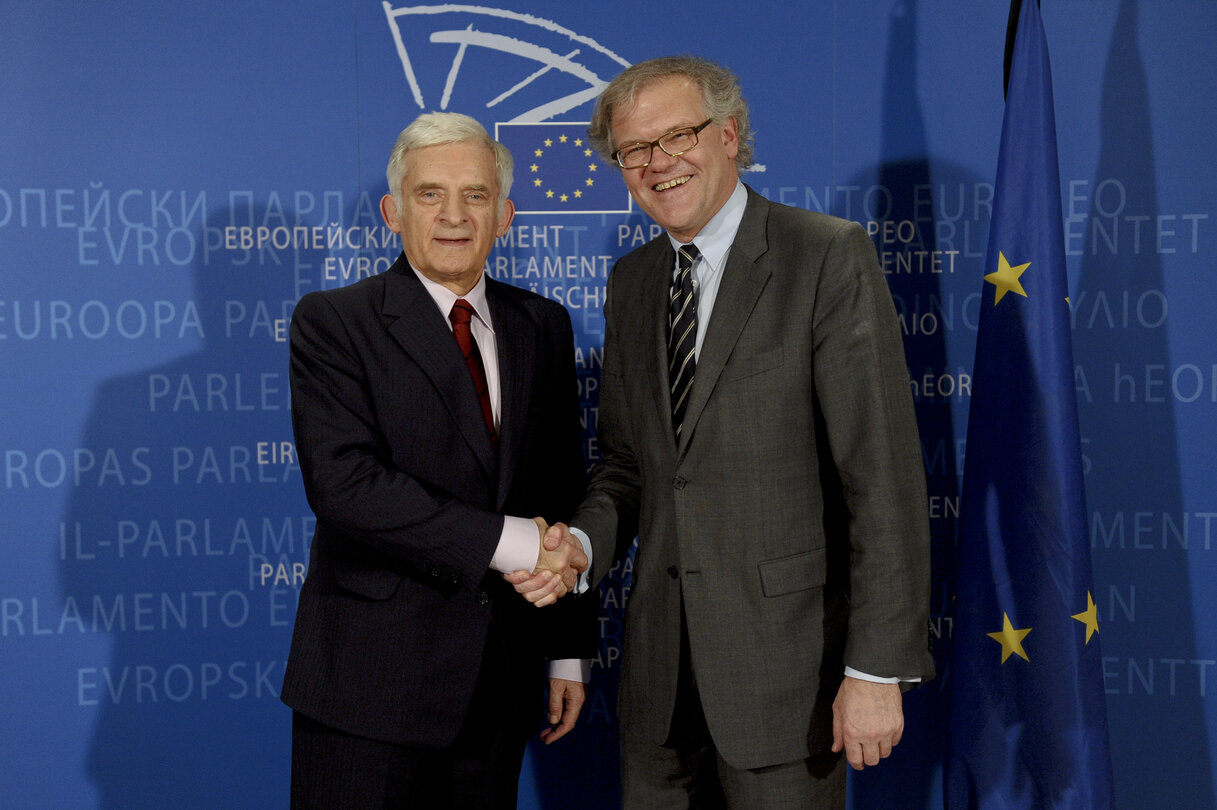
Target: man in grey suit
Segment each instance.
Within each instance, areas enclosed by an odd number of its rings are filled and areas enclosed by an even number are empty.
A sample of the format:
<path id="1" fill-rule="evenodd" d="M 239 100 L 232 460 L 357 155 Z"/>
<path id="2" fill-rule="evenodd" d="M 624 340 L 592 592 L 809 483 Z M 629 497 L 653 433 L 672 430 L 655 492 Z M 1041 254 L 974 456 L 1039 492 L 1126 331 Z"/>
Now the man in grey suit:
<path id="1" fill-rule="evenodd" d="M 600 575 L 639 538 L 627 618 L 619 701 L 625 807 L 827 808 L 844 806 L 846 759 L 855 769 L 877 764 L 899 742 L 903 726 L 901 685 L 934 675 L 928 648 L 929 564 L 928 515 L 920 447 L 895 311 L 872 244 L 859 224 L 768 202 L 739 181 L 752 156 L 748 112 L 734 74 L 705 60 L 680 56 L 633 65 L 610 84 L 599 99 L 588 134 L 602 155 L 618 163 L 634 200 L 668 232 L 619 260 L 609 279 L 599 438 L 603 458 L 570 525 L 592 548 L 592 569 Z M 555 579 L 520 572 L 509 578 L 534 603 L 557 599 Z"/>

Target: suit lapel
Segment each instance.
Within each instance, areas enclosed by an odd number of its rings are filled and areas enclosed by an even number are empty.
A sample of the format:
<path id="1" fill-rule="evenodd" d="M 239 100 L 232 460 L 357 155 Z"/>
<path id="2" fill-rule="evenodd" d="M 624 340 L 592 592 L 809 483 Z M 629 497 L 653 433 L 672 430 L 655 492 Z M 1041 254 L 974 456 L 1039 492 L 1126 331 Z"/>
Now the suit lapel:
<path id="1" fill-rule="evenodd" d="M 669 330 L 668 325 L 670 288 L 675 265 L 675 254 L 668 237 L 660 237 L 661 248 L 653 270 L 644 273 L 643 306 L 652 310 L 649 320 L 655 326 L 651 336 L 641 336 L 652 348 L 653 372 L 655 376 L 655 383 L 651 389 L 655 392 L 654 403 L 657 413 L 671 444 L 675 444 L 672 416 L 668 353 Z"/>
<path id="2" fill-rule="evenodd" d="M 698 356 L 694 381 L 685 415 L 681 441 L 678 448 L 680 456 L 686 451 L 699 419 L 770 275 L 769 269 L 756 263 L 767 250 L 766 227 L 768 203 L 750 190 L 748 203 L 727 260 L 701 351 Z"/>
<path id="3" fill-rule="evenodd" d="M 500 283 L 487 278 L 487 299 L 494 328 L 498 359 L 501 413 L 498 444 L 498 473 L 497 506 L 501 509 L 510 489 L 518 452 L 522 442 L 530 395 L 535 386 L 536 351 L 535 328 L 529 319 L 503 294 Z"/>
<path id="4" fill-rule="evenodd" d="M 401 347 L 430 379 L 452 418 L 474 454 L 489 476 L 494 477 L 496 473 L 496 456 L 469 373 L 450 330 L 434 301 L 411 270 L 403 255 L 385 275 L 385 291 L 382 311 L 388 332 Z"/>

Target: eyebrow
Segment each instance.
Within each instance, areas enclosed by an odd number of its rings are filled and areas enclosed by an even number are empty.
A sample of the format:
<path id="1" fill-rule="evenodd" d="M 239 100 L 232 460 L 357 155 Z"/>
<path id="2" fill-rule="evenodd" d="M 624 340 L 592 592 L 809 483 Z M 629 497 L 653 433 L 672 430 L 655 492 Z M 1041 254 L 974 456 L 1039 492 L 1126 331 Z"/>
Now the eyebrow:
<path id="1" fill-rule="evenodd" d="M 652 143 L 665 135 L 670 133 L 676 130 L 688 128 L 696 128 L 698 123 L 676 123 L 663 130 L 653 139 L 644 139 L 622 140 L 619 145 L 623 146 L 641 143 Z"/>
<path id="2" fill-rule="evenodd" d="M 435 189 L 441 190 L 445 188 L 443 184 L 435 182 L 422 182 L 414 185 L 412 191 L 418 192 Z M 491 187 L 486 184 L 471 184 L 460 187 L 462 191 L 480 191 L 490 193 Z"/>

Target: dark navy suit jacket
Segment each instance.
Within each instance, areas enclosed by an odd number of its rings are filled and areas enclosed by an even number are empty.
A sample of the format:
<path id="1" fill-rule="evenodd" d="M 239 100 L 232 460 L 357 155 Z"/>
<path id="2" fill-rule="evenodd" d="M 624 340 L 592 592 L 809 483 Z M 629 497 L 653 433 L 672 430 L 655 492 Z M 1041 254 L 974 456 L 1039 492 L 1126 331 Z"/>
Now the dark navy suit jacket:
<path id="1" fill-rule="evenodd" d="M 396 744 L 442 748 L 454 739 L 467 711 L 481 665 L 492 611 L 503 643 L 492 645 L 509 677 L 513 705 L 521 706 L 521 733 L 534 733 L 541 718 L 546 659 L 594 656 L 594 596 L 541 609 L 529 605 L 489 567 L 506 515 L 564 520 L 577 505 L 585 485 L 571 325 L 562 305 L 487 278 L 487 300 L 495 330 L 502 392 L 498 447 L 493 446 L 467 369 L 446 321 L 402 254 L 388 271 L 348 287 L 306 295 L 297 305 L 290 328 L 293 425 L 306 492 L 317 521 L 307 576 L 302 588 L 281 699 L 298 712 L 345 731 Z"/>

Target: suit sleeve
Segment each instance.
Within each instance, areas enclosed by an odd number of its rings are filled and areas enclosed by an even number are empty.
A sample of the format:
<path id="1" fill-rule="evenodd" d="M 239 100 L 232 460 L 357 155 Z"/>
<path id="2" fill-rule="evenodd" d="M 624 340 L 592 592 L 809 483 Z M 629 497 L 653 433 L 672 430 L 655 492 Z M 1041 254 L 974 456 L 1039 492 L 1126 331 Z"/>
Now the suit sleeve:
<path id="1" fill-rule="evenodd" d="M 541 383 L 547 387 L 532 403 L 541 410 L 539 421 L 542 427 L 543 461 L 547 474 L 543 476 L 544 503 L 538 513 L 550 524 L 569 521 L 585 492 L 587 484 L 587 464 L 582 451 L 580 412 L 580 390 L 575 364 L 573 329 L 568 312 L 559 304 L 547 302 L 546 308 L 552 315 L 547 318 L 547 348 L 550 356 L 544 368 L 554 370 L 542 375 Z"/>
<path id="2" fill-rule="evenodd" d="M 928 648 L 929 572 L 929 528 L 924 470 L 902 341 L 890 292 L 879 268 L 872 244 L 859 224 L 844 223 L 833 236 L 819 278 L 812 319 L 814 380 L 833 459 L 848 510 L 850 613 L 845 665 L 877 677 L 932 678 L 933 667 Z"/>
<path id="3" fill-rule="evenodd" d="M 549 472 L 544 485 L 547 502 L 541 512 L 549 523 L 567 522 L 583 497 L 587 486 L 586 461 L 582 451 L 578 379 L 574 359 L 574 339 L 569 314 L 562 308 L 556 307 L 554 338 L 549 344 L 553 353 L 552 366 L 558 371 L 544 380 L 549 392 L 535 401 L 543 409 L 542 422 L 545 426 L 546 466 Z M 557 604 L 539 610 L 528 605 L 529 614 L 542 619 L 545 653 L 548 660 L 590 659 L 597 655 L 599 643 L 598 630 L 599 594 L 595 588 L 584 594 L 564 596 Z"/>
<path id="4" fill-rule="evenodd" d="M 293 425 L 306 493 L 316 517 L 351 540 L 369 545 L 415 569 L 445 576 L 454 585 L 462 576 L 475 583 L 485 574 L 503 525 L 502 516 L 464 502 L 393 467 L 387 440 L 378 424 L 370 386 L 391 383 L 390 370 L 367 368 L 364 356 L 355 349 L 356 336 L 328 298 L 315 292 L 302 298 L 295 309 L 290 330 L 290 373 Z"/>
<path id="5" fill-rule="evenodd" d="M 641 478 L 636 454 L 632 446 L 632 433 L 627 422 L 628 410 L 625 401 L 621 340 L 613 314 L 616 303 L 614 288 L 615 267 L 609 277 L 604 311 L 606 326 L 604 361 L 602 371 L 598 428 L 598 444 L 601 456 L 592 473 L 586 497 L 570 523 L 585 532 L 591 540 L 594 553 L 592 591 L 612 566 L 614 561 L 624 557 L 638 532 L 638 519 L 641 496 Z"/>

